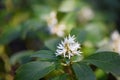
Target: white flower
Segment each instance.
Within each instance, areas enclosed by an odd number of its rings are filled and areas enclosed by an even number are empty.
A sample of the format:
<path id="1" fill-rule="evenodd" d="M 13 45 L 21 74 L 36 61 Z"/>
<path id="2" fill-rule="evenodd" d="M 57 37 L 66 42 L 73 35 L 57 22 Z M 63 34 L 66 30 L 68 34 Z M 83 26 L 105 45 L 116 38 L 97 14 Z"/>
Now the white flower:
<path id="1" fill-rule="evenodd" d="M 52 34 L 56 34 L 57 36 L 62 37 L 64 36 L 65 24 L 59 24 L 53 27 L 51 27 L 50 31 Z"/>
<path id="2" fill-rule="evenodd" d="M 58 14 L 54 11 L 52 11 L 49 15 L 47 19 L 48 26 L 51 30 L 54 26 L 56 26 L 58 22 L 56 15 Z"/>
<path id="3" fill-rule="evenodd" d="M 94 16 L 95 16 L 93 11 L 92 8 L 86 6 L 86 7 L 81 8 L 80 12 L 78 13 L 79 15 L 79 17 L 78 17 L 80 21 L 88 21 L 94 18 Z"/>
<path id="4" fill-rule="evenodd" d="M 112 34 L 111 38 L 112 40 L 111 39 L 111 44 L 113 48 L 114 51 L 120 54 L 120 35 L 118 31 L 114 31 Z"/>
<path id="5" fill-rule="evenodd" d="M 63 55 L 64 57 L 68 57 L 70 60 L 70 57 L 75 55 L 79 55 L 82 56 L 79 54 L 83 52 L 80 51 L 80 47 L 81 48 L 79 43 L 75 41 L 75 36 L 73 36 L 75 35 L 71 36 L 70 35 L 63 40 L 65 41 L 61 41 L 61 43 L 57 46 L 58 50 L 57 48 L 55 55 L 56 53 L 56 56 Z"/>
<path id="6" fill-rule="evenodd" d="M 120 56 L 120 35 L 118 31 L 116 30 L 112 32 L 111 37 L 109 40 L 107 38 L 106 41 L 103 42 L 101 46 L 100 44 L 100 50 L 99 48 L 98 52 L 101 51 L 108 51 L 117 52 Z"/>
<path id="7" fill-rule="evenodd" d="M 54 11 L 52 11 L 47 19 L 48 28 L 51 34 L 54 34 L 60 37 L 63 37 L 64 36 L 64 32 L 66 28 L 66 25 L 63 23 L 58 23 L 57 16 L 56 17 L 57 13 Z"/>

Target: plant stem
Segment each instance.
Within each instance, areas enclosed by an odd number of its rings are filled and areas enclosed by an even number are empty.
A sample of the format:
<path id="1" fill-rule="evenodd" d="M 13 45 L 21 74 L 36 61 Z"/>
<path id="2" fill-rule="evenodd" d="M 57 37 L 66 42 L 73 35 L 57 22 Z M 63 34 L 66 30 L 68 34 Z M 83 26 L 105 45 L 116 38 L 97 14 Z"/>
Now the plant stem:
<path id="1" fill-rule="evenodd" d="M 73 73 L 71 69 L 71 65 L 67 65 L 69 66 L 64 66 L 64 70 L 66 74 L 67 73 L 70 77 L 71 80 L 75 80 L 73 78 Z"/>

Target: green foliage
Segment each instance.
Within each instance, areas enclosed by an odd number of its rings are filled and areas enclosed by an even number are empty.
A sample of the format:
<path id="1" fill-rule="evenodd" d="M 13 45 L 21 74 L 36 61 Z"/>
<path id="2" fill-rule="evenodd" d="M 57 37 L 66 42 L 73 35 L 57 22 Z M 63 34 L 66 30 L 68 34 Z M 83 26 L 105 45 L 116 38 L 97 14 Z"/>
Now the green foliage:
<path id="1" fill-rule="evenodd" d="M 90 67 L 84 63 L 80 62 L 78 63 L 74 63 L 72 66 L 74 71 L 77 78 L 77 80 L 96 80 L 95 76 Z"/>
<path id="2" fill-rule="evenodd" d="M 81 43 L 83 43 L 86 39 L 87 35 L 86 37 L 87 33 L 84 29 L 75 28 L 71 31 L 71 35 L 75 35 L 76 36 L 76 40 Z"/>
<path id="3" fill-rule="evenodd" d="M 34 54 L 33 53 L 33 51 L 23 51 L 21 52 L 20 52 L 16 54 L 15 54 L 10 58 L 10 62 L 13 66 L 14 65 L 17 63 L 18 63 L 22 64 L 27 62 L 31 60 L 30 55 Z"/>
<path id="4" fill-rule="evenodd" d="M 56 60 L 57 58 L 55 56 L 54 52 L 47 50 L 41 50 L 37 52 L 33 55 L 30 57 L 36 57 L 41 59 L 39 60 L 48 60 L 48 61 L 52 60 Z"/>
<path id="5" fill-rule="evenodd" d="M 60 41 L 60 39 L 50 39 L 45 41 L 45 46 L 51 50 L 54 51 L 57 49 L 58 44 Z"/>
<path id="6" fill-rule="evenodd" d="M 52 79 L 49 80 L 68 80 L 67 77 L 69 75 L 65 74 L 62 74 L 62 75 L 55 77 Z"/>
<path id="7" fill-rule="evenodd" d="M 17 70 L 17 74 L 15 78 L 15 80 L 27 80 L 25 79 L 30 80 L 40 80 L 38 79 L 42 78 L 55 69 L 55 67 L 54 63 L 46 62 L 31 62 L 29 63 L 28 63 L 22 66 Z"/>
<path id="8" fill-rule="evenodd" d="M 119 69 L 120 71 L 120 64 L 119 59 L 120 61 L 120 57 L 117 53 L 113 52 L 98 52 L 100 53 L 96 53 L 86 58 L 85 58 L 81 61 L 74 62 L 73 60 L 72 64 L 72 68 L 73 68 L 72 76 L 68 75 L 71 77 L 74 77 L 74 74 L 73 73 L 74 72 L 76 76 L 76 79 L 79 80 L 96 80 L 95 76 L 92 70 L 89 66 L 88 64 L 92 64 L 98 67 L 99 68 L 103 69 L 105 72 L 109 73 L 109 72 L 119 76 L 120 74 Z M 17 71 L 16 78 L 14 79 L 19 80 L 23 80 L 27 79 L 32 80 L 37 80 L 46 76 L 49 72 L 54 71 L 58 67 L 60 68 L 58 69 L 62 69 L 64 68 L 60 67 L 61 66 L 65 67 L 64 66 L 60 64 L 58 65 L 58 63 L 63 63 L 62 61 L 64 60 L 58 60 L 62 58 L 58 58 L 56 62 L 57 57 L 53 54 L 53 52 L 46 50 L 41 50 L 37 52 L 35 52 L 37 53 L 31 56 L 34 57 L 40 58 L 40 60 L 46 60 L 50 62 L 45 62 L 37 61 L 28 63 L 20 67 Z M 56 80 L 56 79 L 60 80 L 63 79 L 67 79 L 65 75 L 60 75 L 62 76 L 58 76 L 52 79 L 52 80 Z M 71 67 L 69 65 L 68 65 L 68 67 Z M 67 59 L 63 59 L 66 60 L 67 62 Z M 66 72 L 65 70 L 64 74 Z M 69 73 L 67 74 L 71 74 L 71 73 Z M 69 63 L 68 63 L 67 64 L 71 64 Z M 72 60 L 74 59 L 70 59 Z M 56 68 L 55 67 L 56 64 Z M 68 68 L 66 68 L 68 69 L 70 68 Z"/>
<path id="9" fill-rule="evenodd" d="M 99 52 L 97 53 L 96 53 L 92 55 L 85 59 L 85 61 L 98 67 L 102 69 L 108 73 L 109 73 L 109 72 L 114 74 L 115 75 L 120 76 L 120 71 L 119 73 L 120 68 L 120 64 L 119 59 L 120 61 L 120 55 L 116 54 L 118 53 L 112 52 Z"/>
<path id="10" fill-rule="evenodd" d="M 3 33 L 0 35 L 0 44 L 2 45 L 3 44 L 7 44 L 11 42 L 13 40 L 20 36 L 20 28 L 13 28 L 5 27 L 8 29 L 4 29 Z"/>

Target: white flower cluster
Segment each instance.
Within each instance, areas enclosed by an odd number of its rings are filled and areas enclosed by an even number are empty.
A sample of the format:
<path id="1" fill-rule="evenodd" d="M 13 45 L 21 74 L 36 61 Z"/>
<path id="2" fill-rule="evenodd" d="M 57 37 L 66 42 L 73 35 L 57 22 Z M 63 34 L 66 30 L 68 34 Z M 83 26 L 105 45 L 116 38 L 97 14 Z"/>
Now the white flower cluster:
<path id="1" fill-rule="evenodd" d="M 81 55 L 80 53 L 83 53 L 80 51 L 80 47 L 81 48 L 79 43 L 75 41 L 75 36 L 73 36 L 75 35 L 71 36 L 70 35 L 63 40 L 65 41 L 61 41 L 61 43 L 57 46 L 58 50 L 57 48 L 55 55 L 56 53 L 56 56 L 62 55 L 65 57 L 63 58 L 68 57 L 70 60 L 71 56 L 78 55 L 82 56 Z"/>
<path id="2" fill-rule="evenodd" d="M 52 11 L 47 19 L 48 27 L 49 30 L 51 34 L 55 34 L 60 37 L 64 36 L 64 32 L 66 28 L 66 25 L 63 23 L 58 23 L 57 16 L 56 17 L 57 13 L 54 11 Z"/>

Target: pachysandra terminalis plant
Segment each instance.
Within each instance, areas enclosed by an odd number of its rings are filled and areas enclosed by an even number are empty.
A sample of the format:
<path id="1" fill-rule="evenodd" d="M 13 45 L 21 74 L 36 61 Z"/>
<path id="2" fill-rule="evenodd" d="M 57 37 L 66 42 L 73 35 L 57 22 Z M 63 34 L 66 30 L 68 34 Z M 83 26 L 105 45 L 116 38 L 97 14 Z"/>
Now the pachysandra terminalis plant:
<path id="1" fill-rule="evenodd" d="M 91 64 L 101 69 L 105 72 L 107 73 L 111 73 L 115 76 L 120 76 L 120 57 L 117 53 L 113 52 L 98 52 L 91 55 L 87 57 L 85 57 L 83 56 L 84 52 L 82 54 L 80 43 L 77 42 L 77 37 L 73 36 L 75 35 L 71 36 L 69 35 L 68 37 L 64 38 L 64 40 L 58 43 L 57 42 L 56 50 L 54 50 L 50 47 L 48 46 L 49 49 L 45 50 L 42 50 L 35 52 L 36 53 L 32 55 L 31 58 L 36 58 L 36 61 L 33 61 L 23 65 L 19 68 L 16 72 L 15 80 L 40 80 L 41 78 L 45 80 L 96 80 L 96 77 L 93 71 L 89 65 Z M 55 45 L 55 43 L 52 44 Z"/>

